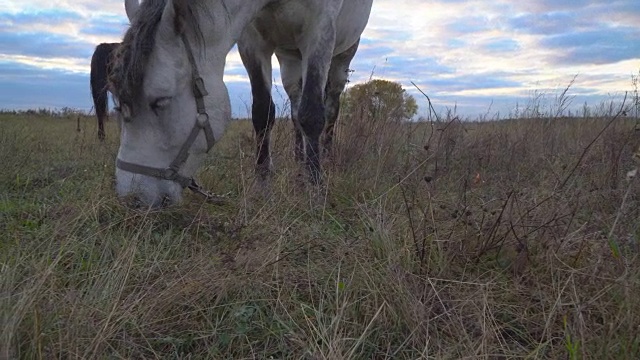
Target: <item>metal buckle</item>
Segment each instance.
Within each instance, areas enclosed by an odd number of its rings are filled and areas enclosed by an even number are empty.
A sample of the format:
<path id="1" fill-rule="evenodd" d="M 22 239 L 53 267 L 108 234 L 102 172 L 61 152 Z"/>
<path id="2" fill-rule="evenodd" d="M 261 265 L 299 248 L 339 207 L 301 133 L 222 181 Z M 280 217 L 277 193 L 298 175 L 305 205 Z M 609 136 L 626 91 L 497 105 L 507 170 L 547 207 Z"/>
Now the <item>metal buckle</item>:
<path id="1" fill-rule="evenodd" d="M 193 80 L 193 85 L 194 89 L 193 90 L 195 95 L 201 97 L 208 95 L 208 91 L 207 91 L 202 77 L 195 77 Z"/>

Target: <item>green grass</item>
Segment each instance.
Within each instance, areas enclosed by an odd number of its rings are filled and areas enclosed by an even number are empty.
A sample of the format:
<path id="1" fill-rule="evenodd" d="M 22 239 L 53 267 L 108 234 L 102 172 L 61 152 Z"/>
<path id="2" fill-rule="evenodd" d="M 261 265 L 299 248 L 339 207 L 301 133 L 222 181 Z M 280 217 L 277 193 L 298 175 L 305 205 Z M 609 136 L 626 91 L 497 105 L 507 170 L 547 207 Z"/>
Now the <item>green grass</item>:
<path id="1" fill-rule="evenodd" d="M 346 119 L 340 124 L 334 160 L 326 165 L 329 192 L 320 201 L 295 182 L 299 168 L 292 159 L 291 123 L 279 121 L 272 140 L 276 171 L 269 198 L 260 196 L 253 187 L 253 134 L 248 121 L 234 122 L 197 176 L 212 191 L 231 194 L 230 204 L 215 206 L 186 191 L 184 204 L 161 211 L 130 210 L 117 201 L 112 186 L 118 142 L 117 125 L 109 123 L 106 143 L 97 142 L 94 118 L 77 118 L 3 114 L 0 123 L 0 358 L 42 359 L 65 358 L 318 359 L 517 358 L 540 359 L 640 359 L 640 180 L 624 178 L 636 166 L 631 155 L 640 143 L 633 121 L 606 117 L 583 119 L 526 119 L 481 123 L 396 124 L 366 119 Z"/>

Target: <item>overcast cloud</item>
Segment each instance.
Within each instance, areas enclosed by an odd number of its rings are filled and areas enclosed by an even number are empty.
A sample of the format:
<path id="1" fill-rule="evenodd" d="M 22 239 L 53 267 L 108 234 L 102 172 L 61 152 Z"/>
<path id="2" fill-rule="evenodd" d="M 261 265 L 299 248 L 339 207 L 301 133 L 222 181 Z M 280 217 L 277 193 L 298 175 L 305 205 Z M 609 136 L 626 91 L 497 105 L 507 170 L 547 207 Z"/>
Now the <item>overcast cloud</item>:
<path id="1" fill-rule="evenodd" d="M 533 91 L 554 93 L 563 88 L 577 75 L 571 94 L 576 96 L 575 103 L 580 105 L 586 101 L 593 105 L 632 89 L 631 76 L 640 70 L 640 0 L 534 0 L 523 2 L 500 0 L 374 0 L 374 7 L 358 53 L 352 64 L 352 85 L 373 77 L 399 82 L 417 98 L 422 110 L 426 112 L 426 101 L 411 85 L 412 80 L 429 95 L 439 111 L 456 106 L 459 113 L 472 117 L 491 111 L 505 115 L 529 99 Z M 91 109 L 88 74 L 91 54 L 99 42 L 118 42 L 128 25 L 122 1 L 118 0 L 0 0 L 0 109 L 53 108 L 71 107 L 87 110 Z M 235 116 L 246 116 L 251 97 L 248 81 L 236 50 L 228 55 L 226 77 Z M 281 84 L 275 62 L 275 86 Z"/>

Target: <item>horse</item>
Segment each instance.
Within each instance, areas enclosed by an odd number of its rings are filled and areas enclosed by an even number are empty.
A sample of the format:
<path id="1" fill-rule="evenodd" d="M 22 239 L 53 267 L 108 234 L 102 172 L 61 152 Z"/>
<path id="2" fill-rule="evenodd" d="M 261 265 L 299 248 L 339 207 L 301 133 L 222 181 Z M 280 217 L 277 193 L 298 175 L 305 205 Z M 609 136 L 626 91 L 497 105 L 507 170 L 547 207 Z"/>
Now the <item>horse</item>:
<path id="1" fill-rule="evenodd" d="M 105 138 L 104 122 L 108 117 L 108 77 L 110 62 L 116 49 L 121 43 L 100 43 L 95 49 L 91 59 L 90 84 L 91 92 L 95 110 L 98 121 L 98 138 L 103 142 Z"/>
<path id="2" fill-rule="evenodd" d="M 103 142 L 105 138 L 104 122 L 108 117 L 108 75 L 110 71 L 110 64 L 116 49 L 121 43 L 100 43 L 95 49 L 91 59 L 90 70 L 90 87 L 95 110 L 98 121 L 98 138 Z M 129 1 L 125 3 L 125 10 L 128 18 L 132 19 L 137 8 L 138 3 Z"/>
<path id="3" fill-rule="evenodd" d="M 275 119 L 275 106 L 271 93 L 272 55 L 275 54 L 280 64 L 283 84 L 291 104 L 291 116 L 295 131 L 295 157 L 304 164 L 311 183 L 316 186 L 324 184 L 320 162 L 320 136 L 325 130 L 324 151 L 330 150 L 334 125 L 339 111 L 339 98 L 347 82 L 349 65 L 357 50 L 361 35 L 367 25 L 373 0 L 146 0 L 140 4 L 135 0 L 125 0 L 125 6 L 136 7 L 135 14 L 116 54 L 110 77 L 110 82 L 122 121 L 121 140 L 116 162 L 116 192 L 120 198 L 133 196 L 139 205 L 158 207 L 181 202 L 181 190 L 193 183 L 192 176 L 199 167 L 205 155 L 222 135 L 231 117 L 229 96 L 223 77 L 226 56 L 236 42 L 251 83 L 252 99 L 252 121 L 256 137 L 256 158 L 255 171 L 260 179 L 266 180 L 271 176 L 270 135 Z"/>

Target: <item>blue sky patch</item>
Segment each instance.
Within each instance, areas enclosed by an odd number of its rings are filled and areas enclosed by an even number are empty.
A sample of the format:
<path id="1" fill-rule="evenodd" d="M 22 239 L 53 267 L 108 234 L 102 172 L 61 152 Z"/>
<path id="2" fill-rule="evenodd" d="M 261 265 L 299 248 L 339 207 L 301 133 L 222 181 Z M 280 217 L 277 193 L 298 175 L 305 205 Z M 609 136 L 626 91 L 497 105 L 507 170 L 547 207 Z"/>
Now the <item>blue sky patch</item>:
<path id="1" fill-rule="evenodd" d="M 473 2 L 460 0 L 375 0 L 367 29 L 361 38 L 361 46 L 352 63 L 351 85 L 373 78 L 397 81 L 416 97 L 422 113 L 428 105 L 411 84 L 413 80 L 431 96 L 435 107 L 442 109 L 456 103 L 459 112 L 470 116 L 490 110 L 506 114 L 518 104 L 524 104 L 532 88 L 552 89 L 564 86 L 576 74 L 580 74 L 571 90 L 579 107 L 585 101 L 597 103 L 610 98 L 610 94 L 631 89 L 631 74 L 638 74 L 640 65 L 640 0 L 554 0 Z M 86 0 L 75 2 L 69 0 L 33 5 L 35 1 L 7 0 L 4 8 L 0 10 L 0 108 L 72 107 L 89 110 L 92 106 L 89 88 L 89 61 L 97 43 L 119 41 L 128 27 L 122 0 Z M 235 52 L 227 60 L 227 83 L 234 116 L 248 117 L 252 94 L 244 69 Z M 274 60 L 274 95 L 279 111 L 288 108 Z M 67 69 L 65 64 L 73 64 L 73 69 Z"/>

